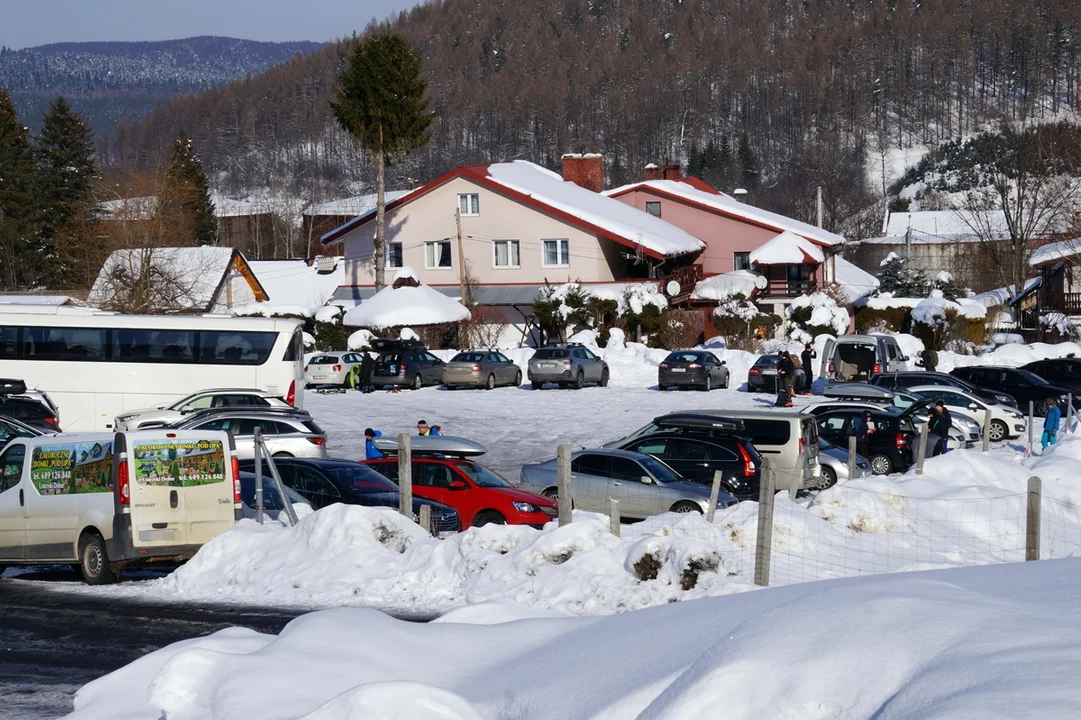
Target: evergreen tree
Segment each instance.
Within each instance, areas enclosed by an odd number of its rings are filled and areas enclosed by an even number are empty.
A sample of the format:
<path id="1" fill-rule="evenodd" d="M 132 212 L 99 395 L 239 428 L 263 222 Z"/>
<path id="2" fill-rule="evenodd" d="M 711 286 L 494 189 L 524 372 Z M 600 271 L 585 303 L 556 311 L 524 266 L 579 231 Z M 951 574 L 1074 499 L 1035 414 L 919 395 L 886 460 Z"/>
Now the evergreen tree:
<path id="1" fill-rule="evenodd" d="M 37 201 L 34 189 L 35 175 L 34 155 L 27 130 L 18 119 L 16 111 L 7 92 L 0 87 L 0 254 L 0 286 L 8 290 L 25 289 L 36 283 L 36 274 L 42 265 L 37 241 Z"/>
<path id="2" fill-rule="evenodd" d="M 892 253 L 882 264 L 878 276 L 880 284 L 878 291 L 891 293 L 894 297 L 919 298 L 927 297 L 930 289 L 930 284 L 922 270 L 907 268 L 905 259 Z"/>
<path id="3" fill-rule="evenodd" d="M 428 129 L 434 115 L 428 109 L 429 102 L 425 95 L 427 82 L 422 73 L 421 60 L 401 36 L 384 30 L 373 32 L 354 46 L 346 68 L 339 77 L 331 107 L 337 120 L 359 144 L 375 156 L 377 167 L 377 205 L 374 253 L 375 289 L 382 289 L 385 277 L 385 163 L 427 144 L 430 139 Z"/>
<path id="4" fill-rule="evenodd" d="M 757 187 L 759 179 L 759 174 L 756 156 L 751 148 L 749 139 L 747 133 L 742 133 L 737 152 L 737 160 L 739 167 L 741 180 L 745 189 L 752 190 Z"/>
<path id="5" fill-rule="evenodd" d="M 38 198 L 41 205 L 41 249 L 44 253 L 43 281 L 66 287 L 72 281 L 82 242 L 81 233 L 91 214 L 93 184 L 98 175 L 94 154 L 94 144 L 90 128 L 63 97 L 58 97 L 51 105 L 45 116 L 37 141 L 38 171 Z"/>
<path id="6" fill-rule="evenodd" d="M 727 166 L 732 163 L 732 155 L 731 146 L 727 136 L 722 136 L 718 153 L 718 165 Z"/>
<path id="7" fill-rule="evenodd" d="M 217 220 L 210 192 L 209 181 L 201 163 L 194 151 L 193 142 L 182 130 L 174 143 L 167 173 L 167 177 L 179 201 L 183 216 L 190 222 L 195 243 L 199 245 L 214 245 L 217 241 Z"/>

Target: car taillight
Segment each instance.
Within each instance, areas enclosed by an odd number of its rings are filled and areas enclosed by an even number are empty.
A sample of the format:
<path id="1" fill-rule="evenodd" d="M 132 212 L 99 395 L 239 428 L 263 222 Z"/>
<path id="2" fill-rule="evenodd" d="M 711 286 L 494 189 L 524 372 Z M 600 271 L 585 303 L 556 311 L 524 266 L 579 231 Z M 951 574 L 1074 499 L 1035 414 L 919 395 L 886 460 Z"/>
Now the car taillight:
<path id="1" fill-rule="evenodd" d="M 744 477 L 753 477 L 756 471 L 756 467 L 750 455 L 742 444 L 738 446 L 744 465 Z"/>
<path id="2" fill-rule="evenodd" d="M 897 433 L 895 440 L 895 443 L 898 450 L 907 448 L 908 444 L 907 440 L 903 433 Z"/>
<path id="3" fill-rule="evenodd" d="M 689 369 L 699 369 L 703 366 L 697 363 L 690 363 L 688 366 Z"/>
<path id="4" fill-rule="evenodd" d="M 47 416 L 44 418 L 44 422 L 52 426 L 59 428 L 58 419 L 56 416 Z"/>
<path id="5" fill-rule="evenodd" d="M 669 367 L 668 363 L 661 362 L 659 366 L 661 370 L 662 369 L 668 369 Z"/>
<path id="6" fill-rule="evenodd" d="M 332 368 L 333 372 L 340 372 L 342 368 L 343 367 L 339 364 L 335 364 Z"/>
<path id="7" fill-rule="evenodd" d="M 130 488 L 128 462 L 126 459 L 122 459 L 119 466 L 118 475 L 118 487 L 120 504 L 126 506 L 130 504 Z"/>
<path id="8" fill-rule="evenodd" d="M 835 366 L 834 362 L 831 361 L 828 366 L 828 372 L 833 373 L 835 370 Z"/>
<path id="9" fill-rule="evenodd" d="M 296 383 L 294 379 L 290 384 L 288 391 L 285 398 L 287 403 L 292 406 L 295 406 L 296 394 Z"/>
<path id="10" fill-rule="evenodd" d="M 571 360 L 569 359 L 564 359 L 562 362 L 563 365 L 569 367 L 571 364 Z"/>
<path id="11" fill-rule="evenodd" d="M 482 367 L 478 364 L 474 364 L 472 367 L 472 371 L 475 372 L 480 372 L 482 371 Z"/>
<path id="12" fill-rule="evenodd" d="M 408 367 L 407 365 L 403 363 L 401 366 L 401 370 L 404 374 L 405 371 L 407 371 Z"/>
<path id="13" fill-rule="evenodd" d="M 234 455 L 231 460 L 231 464 L 233 476 L 233 495 L 234 503 L 238 503 L 242 502 L 241 493 L 240 474 L 238 458 Z"/>
<path id="14" fill-rule="evenodd" d="M 326 439 L 323 437 L 313 436 L 307 438 L 310 443 L 317 445 L 322 445 L 326 443 Z"/>
<path id="15" fill-rule="evenodd" d="M 873 374 L 877 374 L 881 372 L 881 365 L 877 362 L 873 367 Z"/>
<path id="16" fill-rule="evenodd" d="M 306 364 L 303 369 L 303 370 L 305 373 L 308 372 L 308 367 Z"/>
<path id="17" fill-rule="evenodd" d="M 749 372 L 749 375 L 759 375 L 761 374 L 761 370 L 757 368 L 751 368 Z"/>

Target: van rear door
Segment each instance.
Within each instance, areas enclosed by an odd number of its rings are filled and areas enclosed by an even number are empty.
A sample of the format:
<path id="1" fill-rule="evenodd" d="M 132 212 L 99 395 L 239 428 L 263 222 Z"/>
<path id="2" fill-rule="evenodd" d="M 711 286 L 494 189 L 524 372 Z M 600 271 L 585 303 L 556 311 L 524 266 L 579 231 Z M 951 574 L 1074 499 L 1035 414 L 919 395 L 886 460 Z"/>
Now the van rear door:
<path id="1" fill-rule="evenodd" d="M 223 431 L 146 431 L 127 433 L 127 458 L 130 481 L 132 542 L 135 548 L 147 548 L 184 545 L 200 545 L 235 525 L 234 500 L 234 480 L 239 480 L 229 436 Z"/>
<path id="2" fill-rule="evenodd" d="M 836 341 L 831 338 L 826 340 L 821 356 L 820 365 L 818 376 L 819 379 L 831 379 L 832 372 L 830 366 L 835 362 L 833 357 L 836 345 Z"/>

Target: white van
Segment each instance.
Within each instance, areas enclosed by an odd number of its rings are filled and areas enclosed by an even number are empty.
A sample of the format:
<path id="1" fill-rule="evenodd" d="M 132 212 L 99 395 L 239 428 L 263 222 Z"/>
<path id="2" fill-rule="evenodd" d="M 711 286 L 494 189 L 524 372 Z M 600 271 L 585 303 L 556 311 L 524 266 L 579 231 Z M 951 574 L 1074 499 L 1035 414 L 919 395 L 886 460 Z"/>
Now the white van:
<path id="1" fill-rule="evenodd" d="M 868 381 L 872 375 L 888 372 L 902 372 L 912 369 L 908 366 L 910 359 L 905 355 L 894 337 L 887 335 L 875 334 L 871 335 L 846 335 L 827 340 L 823 350 L 821 370 L 818 377 L 835 382 L 849 382 Z"/>
<path id="2" fill-rule="evenodd" d="M 0 570 L 10 564 L 78 563 L 87 584 L 110 583 L 125 568 L 156 561 L 182 561 L 191 557 L 206 541 L 233 527 L 242 514 L 237 461 L 231 436 L 226 432 L 159 430 L 110 433 L 64 434 L 12 439 L 0 453 Z"/>

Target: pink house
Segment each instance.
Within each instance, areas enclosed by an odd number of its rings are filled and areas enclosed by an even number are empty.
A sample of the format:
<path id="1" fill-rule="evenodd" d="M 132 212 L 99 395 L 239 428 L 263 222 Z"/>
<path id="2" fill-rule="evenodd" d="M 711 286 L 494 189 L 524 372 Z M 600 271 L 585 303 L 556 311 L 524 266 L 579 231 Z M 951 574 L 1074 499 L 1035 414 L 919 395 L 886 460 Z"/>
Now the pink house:
<path id="1" fill-rule="evenodd" d="M 460 270 L 464 261 L 477 284 L 477 302 L 502 309 L 508 323 L 519 324 L 532 315 L 532 302 L 546 282 L 555 284 L 581 280 L 584 284 L 649 283 L 667 282 L 671 276 L 696 272 L 693 264 L 706 245 L 690 232 L 621 201 L 603 195 L 603 161 L 599 155 L 568 155 L 563 158 L 563 176 L 523 160 L 458 168 L 386 204 L 386 266 L 391 276 L 394 268 L 407 266 L 416 270 L 419 281 L 456 298 L 459 294 Z M 344 243 L 345 280 L 334 299 L 362 301 L 374 294 L 374 249 L 375 215 L 374 209 L 322 236 L 322 244 Z"/>

